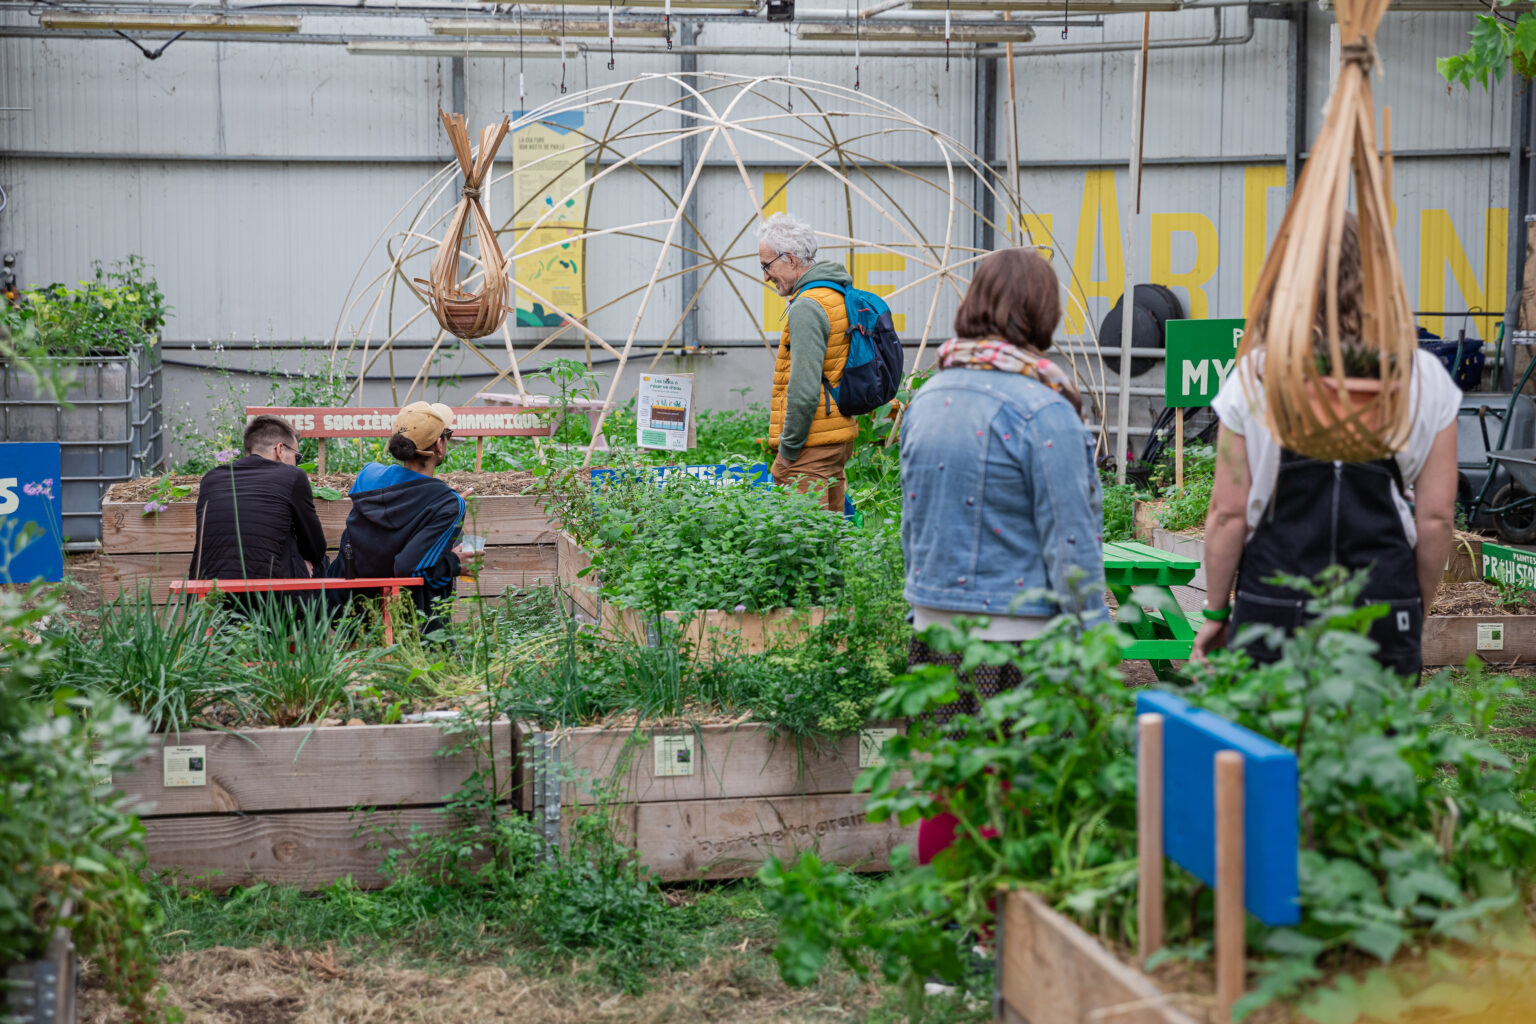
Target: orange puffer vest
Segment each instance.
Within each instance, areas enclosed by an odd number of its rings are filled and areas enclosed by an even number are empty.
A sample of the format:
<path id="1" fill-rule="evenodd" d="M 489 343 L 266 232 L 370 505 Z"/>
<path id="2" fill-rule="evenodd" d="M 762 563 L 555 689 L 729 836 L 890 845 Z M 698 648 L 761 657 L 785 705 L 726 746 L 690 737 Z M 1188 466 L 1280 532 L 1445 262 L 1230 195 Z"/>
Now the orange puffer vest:
<path id="1" fill-rule="evenodd" d="M 802 293 L 795 301 L 812 299 L 820 304 L 827 316 L 830 327 L 823 372 L 826 379 L 834 388 L 840 381 L 849 354 L 849 324 L 844 297 L 831 288 L 811 288 Z M 856 420 L 841 413 L 831 395 L 824 385 L 804 447 L 829 446 L 854 441 L 859 436 Z M 786 314 L 786 322 L 776 354 L 771 399 L 769 446 L 778 449 L 785 416 L 791 365 L 789 328 Z"/>

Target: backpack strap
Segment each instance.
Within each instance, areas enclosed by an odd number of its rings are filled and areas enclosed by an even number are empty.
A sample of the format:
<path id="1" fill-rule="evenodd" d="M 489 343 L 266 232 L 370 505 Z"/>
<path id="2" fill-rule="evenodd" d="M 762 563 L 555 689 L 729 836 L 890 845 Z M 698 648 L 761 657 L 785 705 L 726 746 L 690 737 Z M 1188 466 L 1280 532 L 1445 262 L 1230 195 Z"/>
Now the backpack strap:
<path id="1" fill-rule="evenodd" d="M 817 280 L 797 286 L 796 295 L 789 301 L 794 302 L 807 290 L 820 287 L 833 290 L 844 296 L 846 306 L 848 299 L 848 287 L 837 282 L 829 280 Z M 834 389 L 824 373 L 822 377 L 824 406 L 827 415 L 831 415 L 831 402 Z M 853 316 L 850 309 L 847 315 L 849 325 L 847 334 L 851 334 L 854 328 Z"/>

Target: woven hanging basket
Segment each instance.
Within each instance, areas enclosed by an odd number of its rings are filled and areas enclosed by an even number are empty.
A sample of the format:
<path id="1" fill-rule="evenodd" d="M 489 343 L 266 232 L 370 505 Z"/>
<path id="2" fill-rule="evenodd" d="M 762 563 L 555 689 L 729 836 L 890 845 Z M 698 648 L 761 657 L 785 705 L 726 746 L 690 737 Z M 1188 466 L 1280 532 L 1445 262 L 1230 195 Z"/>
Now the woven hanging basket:
<path id="1" fill-rule="evenodd" d="M 497 242 L 495 232 L 480 201 L 481 190 L 498 148 L 509 129 L 509 120 L 482 129 L 478 152 L 472 156 L 464 116 L 460 115 L 439 112 L 464 177 L 460 201 L 432 264 L 430 281 L 420 281 L 426 286 L 429 304 L 442 328 L 460 339 L 475 339 L 491 334 L 501 326 L 508 310 L 509 285 L 505 260 Z M 479 292 L 468 292 L 459 277 L 460 256 L 466 229 L 472 216 L 483 276 Z"/>
<path id="2" fill-rule="evenodd" d="M 1242 376 L 1245 389 L 1262 388 L 1270 429 L 1283 447 L 1320 460 L 1360 462 L 1387 457 L 1403 449 L 1411 428 L 1410 381 L 1417 344 L 1412 311 L 1392 233 L 1390 194 L 1391 160 L 1378 157 L 1370 71 L 1379 68 L 1373 37 L 1390 0 L 1335 0 L 1341 52 L 1339 74 L 1319 133 L 1253 293 L 1238 363 L 1259 370 Z M 1341 337 L 1338 302 L 1339 255 L 1351 185 L 1358 218 L 1363 293 L 1360 338 Z M 1346 351 L 1356 367 L 1374 365 L 1367 376 L 1347 376 Z M 1320 302 L 1325 315 L 1325 330 L 1315 327 Z"/>

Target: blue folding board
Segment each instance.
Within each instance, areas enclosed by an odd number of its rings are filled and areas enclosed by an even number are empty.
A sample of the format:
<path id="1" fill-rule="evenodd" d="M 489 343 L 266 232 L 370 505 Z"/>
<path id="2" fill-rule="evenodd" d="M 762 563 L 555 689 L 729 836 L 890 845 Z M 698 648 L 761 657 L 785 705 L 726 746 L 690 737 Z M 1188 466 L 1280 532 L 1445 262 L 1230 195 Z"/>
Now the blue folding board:
<path id="1" fill-rule="evenodd" d="M 1244 894 L 1246 908 L 1268 926 L 1291 925 L 1300 922 L 1298 883 L 1298 778 L 1295 754 L 1278 744 L 1169 693 L 1142 690 L 1137 697 L 1137 714 L 1155 712 L 1163 715 L 1163 808 L 1164 854 L 1208 885 L 1215 886 L 1215 753 L 1224 750 L 1236 750 L 1244 759 Z"/>

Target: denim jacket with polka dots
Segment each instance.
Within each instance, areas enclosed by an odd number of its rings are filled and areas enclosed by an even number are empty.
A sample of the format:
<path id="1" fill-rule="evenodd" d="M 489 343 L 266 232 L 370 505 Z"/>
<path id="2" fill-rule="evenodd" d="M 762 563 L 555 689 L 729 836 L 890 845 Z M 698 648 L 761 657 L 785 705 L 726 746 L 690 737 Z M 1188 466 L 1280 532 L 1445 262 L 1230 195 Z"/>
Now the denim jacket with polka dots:
<path id="1" fill-rule="evenodd" d="M 900 440 L 903 499 L 902 539 L 906 565 L 905 596 L 908 602 L 946 611 L 996 615 L 1048 615 L 1071 610 L 1095 621 L 1106 620 L 1102 543 L 1102 495 L 1094 460 L 1094 441 L 1068 401 L 1042 383 L 1019 374 L 973 369 L 941 370 L 919 389 L 903 417 Z"/>

